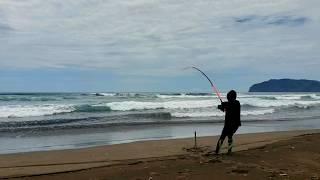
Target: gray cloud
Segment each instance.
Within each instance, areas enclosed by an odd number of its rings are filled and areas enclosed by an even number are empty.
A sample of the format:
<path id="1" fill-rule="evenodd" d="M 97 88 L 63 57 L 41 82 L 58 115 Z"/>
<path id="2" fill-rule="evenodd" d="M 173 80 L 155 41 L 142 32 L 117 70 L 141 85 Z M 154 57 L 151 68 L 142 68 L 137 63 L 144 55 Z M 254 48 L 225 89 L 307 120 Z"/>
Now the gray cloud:
<path id="1" fill-rule="evenodd" d="M 237 23 L 251 25 L 257 25 L 266 26 L 270 25 L 285 26 L 300 26 L 305 24 L 308 20 L 308 18 L 306 17 L 285 16 L 265 16 L 249 15 L 251 16 L 246 16 L 235 18 L 235 22 Z"/>
<path id="2" fill-rule="evenodd" d="M 15 30 L 11 27 L 5 24 L 0 23 L 0 32 L 7 32 Z"/>

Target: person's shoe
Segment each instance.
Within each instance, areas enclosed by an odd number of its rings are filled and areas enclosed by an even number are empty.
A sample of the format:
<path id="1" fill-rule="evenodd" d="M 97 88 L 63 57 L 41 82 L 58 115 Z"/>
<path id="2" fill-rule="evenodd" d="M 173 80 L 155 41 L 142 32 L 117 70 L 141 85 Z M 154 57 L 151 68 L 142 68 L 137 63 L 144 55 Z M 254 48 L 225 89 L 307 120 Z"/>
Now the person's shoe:
<path id="1" fill-rule="evenodd" d="M 216 150 L 215 153 L 217 156 L 219 153 L 219 151 Z"/>
<path id="2" fill-rule="evenodd" d="M 221 146 L 222 146 L 223 142 L 223 141 L 219 139 L 217 145 L 215 152 L 217 154 L 219 154 Z"/>
<path id="3" fill-rule="evenodd" d="M 227 155 L 231 155 L 232 153 L 232 151 L 230 150 L 228 150 Z"/>
<path id="4" fill-rule="evenodd" d="M 233 144 L 231 142 L 228 147 L 228 151 L 227 153 L 229 156 L 232 152 Z"/>

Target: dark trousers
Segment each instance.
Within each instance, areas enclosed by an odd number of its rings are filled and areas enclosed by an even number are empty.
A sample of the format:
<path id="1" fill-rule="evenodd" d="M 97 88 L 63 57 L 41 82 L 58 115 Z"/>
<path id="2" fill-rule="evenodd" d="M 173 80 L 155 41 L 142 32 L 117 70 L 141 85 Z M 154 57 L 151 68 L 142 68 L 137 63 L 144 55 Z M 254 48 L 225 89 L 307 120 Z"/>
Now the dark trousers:
<path id="1" fill-rule="evenodd" d="M 218 154 L 223 143 L 226 137 L 228 137 L 228 153 L 231 153 L 232 149 L 233 137 L 234 134 L 237 130 L 239 126 L 231 127 L 233 126 L 224 126 L 223 130 L 222 131 L 221 135 L 217 143 L 216 149 L 216 153 Z"/>

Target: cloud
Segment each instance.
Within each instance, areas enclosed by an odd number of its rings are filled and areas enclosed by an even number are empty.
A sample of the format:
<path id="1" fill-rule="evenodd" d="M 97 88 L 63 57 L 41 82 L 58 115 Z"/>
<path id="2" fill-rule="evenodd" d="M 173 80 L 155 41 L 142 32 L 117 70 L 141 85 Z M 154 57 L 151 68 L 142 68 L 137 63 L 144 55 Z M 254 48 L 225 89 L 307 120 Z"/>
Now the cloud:
<path id="1" fill-rule="evenodd" d="M 181 0 L 174 1 L 168 0 L 127 0 L 115 1 L 93 0 L 68 0 L 62 1 L 50 0 L 46 1 L 38 0 L 5 0 L 0 2 L 0 23 L 0 31 L 15 31 L 1 38 L 7 43 L 0 45 L 0 68 L 56 68 L 103 69 L 122 75 L 157 75 L 176 76 L 183 72 L 176 70 L 191 65 L 198 65 L 206 70 L 222 73 L 239 69 L 253 69 L 257 72 L 270 72 L 279 71 L 297 74 L 296 67 L 307 66 L 312 71 L 317 72 L 314 64 L 318 64 L 320 56 L 318 51 L 320 39 L 318 35 L 320 14 L 316 7 L 320 5 L 318 0 L 308 0 L 304 1 L 296 0 L 232 0 L 228 1 L 220 0 L 213 1 L 209 0 L 191 1 Z"/>
<path id="2" fill-rule="evenodd" d="M 14 31 L 12 30 L 14 29 L 9 26 L 5 24 L 0 23 L 0 32 L 5 32 Z"/>
<path id="3" fill-rule="evenodd" d="M 300 26 L 305 24 L 308 20 L 308 18 L 306 17 L 285 16 L 261 16 L 249 15 L 251 16 L 247 16 L 235 18 L 235 22 L 237 23 L 251 25 L 255 25 L 253 24 L 265 26 L 271 25 L 278 26 Z"/>

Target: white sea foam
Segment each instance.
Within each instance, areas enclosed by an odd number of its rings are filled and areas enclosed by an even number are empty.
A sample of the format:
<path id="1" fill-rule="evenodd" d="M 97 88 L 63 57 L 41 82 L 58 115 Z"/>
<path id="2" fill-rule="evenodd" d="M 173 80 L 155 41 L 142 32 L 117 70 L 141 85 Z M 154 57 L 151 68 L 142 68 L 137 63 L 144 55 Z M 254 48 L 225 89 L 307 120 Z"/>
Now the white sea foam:
<path id="1" fill-rule="evenodd" d="M 216 112 L 175 112 L 170 114 L 174 117 L 182 118 L 187 117 L 209 117 L 220 116 L 224 116 L 224 113 L 222 112 L 218 112 L 218 111 Z"/>
<path id="2" fill-rule="evenodd" d="M 0 106 L 0 117 L 26 117 L 39 116 L 50 115 L 60 113 L 70 112 L 74 111 L 74 108 L 72 106 L 64 105 L 58 105 L 48 104 L 46 105 L 14 105 L 4 106 Z"/>
<path id="3" fill-rule="evenodd" d="M 113 93 L 98 93 L 104 96 L 110 96 L 108 97 L 112 96 L 115 96 L 117 94 Z"/>
<path id="4" fill-rule="evenodd" d="M 177 98 L 217 98 L 217 96 L 215 95 L 189 95 L 185 94 L 175 95 L 167 95 L 157 94 L 156 97 L 164 99 Z"/>
<path id="5" fill-rule="evenodd" d="M 240 114 L 244 116 L 253 115 L 258 115 L 271 114 L 275 112 L 275 109 L 263 109 L 259 110 L 245 111 L 240 112 L 242 113 Z"/>
<path id="6" fill-rule="evenodd" d="M 300 94 L 300 93 L 298 94 L 276 94 L 272 95 L 262 94 L 253 94 L 255 95 L 247 94 L 240 94 L 236 97 L 243 99 L 244 98 L 250 98 L 248 99 L 255 98 L 262 98 L 280 100 L 302 100 L 304 96 L 305 97 L 309 97 L 315 100 L 320 100 L 320 94 L 310 93 Z M 214 94 L 210 95 L 200 95 L 198 96 L 181 94 L 180 96 L 171 96 L 174 97 L 188 98 L 205 97 L 211 98 L 209 97 L 216 98 L 218 97 Z M 226 94 L 221 94 L 221 97 L 224 99 L 222 100 L 227 100 L 226 98 Z M 164 96 L 164 98 L 167 97 L 171 97 L 169 96 Z"/>
<path id="7" fill-rule="evenodd" d="M 299 100 L 303 97 L 309 96 L 313 98 L 313 97 L 317 96 L 314 94 L 292 94 L 288 95 L 281 95 L 275 96 L 276 99 L 281 100 Z"/>
<path id="8" fill-rule="evenodd" d="M 116 96 L 116 93 L 90 93 L 93 95 L 104 96 L 109 97 Z"/>
<path id="9" fill-rule="evenodd" d="M 134 101 L 113 102 L 105 104 L 113 110 L 122 111 L 138 110 L 151 109 L 190 109 L 201 108 L 216 107 L 219 103 L 219 101 L 212 99 L 202 100 L 204 99 L 196 99 L 192 100 L 184 99 L 179 100 L 168 100 L 161 102 L 156 102 L 154 101 L 152 102 Z M 320 105 L 320 101 L 315 100 L 309 101 L 311 100 L 295 100 L 291 99 L 273 100 L 263 99 L 255 97 L 256 98 L 239 98 L 242 105 L 246 104 L 255 107 L 260 108 L 277 107 L 300 106 L 309 106 Z"/>
<path id="10" fill-rule="evenodd" d="M 240 102 L 243 104 L 245 104 L 257 107 L 273 107 L 290 106 L 297 105 L 297 106 L 301 105 L 306 106 L 310 105 L 309 106 L 320 104 L 320 101 L 313 101 L 295 100 L 291 100 L 287 99 L 281 100 L 268 100 L 256 98 L 246 98 L 244 99 L 240 99 Z"/>
<path id="11" fill-rule="evenodd" d="M 123 111 L 135 110 L 154 109 L 184 109 L 201 108 L 214 107 L 218 105 L 219 103 L 218 101 L 208 100 L 197 100 L 195 101 L 186 100 L 182 101 L 175 101 L 155 102 L 147 102 L 131 101 L 117 102 L 107 103 L 106 105 L 110 107 L 112 110 Z"/>
<path id="12" fill-rule="evenodd" d="M 301 99 L 301 96 L 276 96 L 275 99 L 278 100 L 297 100 Z"/>
<path id="13" fill-rule="evenodd" d="M 82 110 L 87 106 L 75 106 L 68 103 L 64 104 L 47 104 L 41 105 L 25 103 L 24 104 L 8 105 L 4 104 L 0 106 L 0 117 L 23 117 L 38 116 L 51 115 L 60 113 L 77 112 L 84 112 L 88 113 L 101 112 L 109 113 L 108 109 L 116 111 L 147 110 L 166 109 L 175 117 L 201 117 L 220 116 L 224 115 L 215 108 L 221 103 L 216 99 L 212 98 L 204 99 L 205 95 L 190 95 L 182 94 L 180 95 L 172 95 L 175 97 L 179 97 L 179 99 L 173 98 L 169 99 L 170 95 L 162 95 L 165 96 L 162 100 L 156 98 L 152 101 L 143 101 L 137 97 L 135 101 L 128 101 L 104 103 L 98 102 L 95 104 L 87 104 L 89 110 Z M 307 109 L 313 106 L 320 106 L 320 96 L 317 94 L 296 94 L 274 95 L 240 95 L 239 100 L 242 105 L 249 105 L 253 107 L 243 107 L 242 115 L 261 115 L 270 113 L 274 113 L 274 109 L 278 110 L 292 106 Z M 107 96 L 114 96 L 114 93 L 101 93 Z M 100 106 L 98 110 L 96 110 L 96 106 Z M 269 97 L 264 99 L 263 97 Z"/>
<path id="14" fill-rule="evenodd" d="M 213 111 L 215 110 L 208 112 L 175 112 L 170 114 L 174 117 L 182 118 L 185 117 L 191 117 L 189 118 L 196 117 L 215 117 L 224 116 L 225 113 L 220 111 Z M 274 113 L 275 110 L 273 109 L 262 109 L 260 110 L 242 111 L 241 114 L 242 116 L 255 115 L 261 115 Z"/>
<path id="15" fill-rule="evenodd" d="M 249 99 L 253 98 L 257 98 L 264 99 L 262 98 L 273 100 L 271 99 L 278 100 L 299 100 L 303 98 L 304 97 L 308 97 L 308 96 L 314 99 L 320 99 L 320 96 L 316 94 L 313 94 L 308 93 L 304 94 L 273 94 L 269 95 L 265 94 L 240 94 L 239 93 L 238 98 L 249 98 Z"/>
<path id="16" fill-rule="evenodd" d="M 320 94 L 311 94 L 310 97 L 317 100 L 320 100 Z M 308 96 L 307 94 L 306 96 Z"/>

